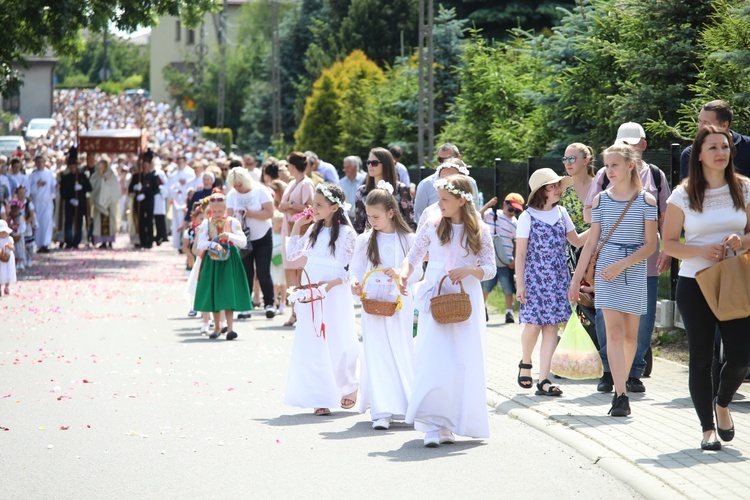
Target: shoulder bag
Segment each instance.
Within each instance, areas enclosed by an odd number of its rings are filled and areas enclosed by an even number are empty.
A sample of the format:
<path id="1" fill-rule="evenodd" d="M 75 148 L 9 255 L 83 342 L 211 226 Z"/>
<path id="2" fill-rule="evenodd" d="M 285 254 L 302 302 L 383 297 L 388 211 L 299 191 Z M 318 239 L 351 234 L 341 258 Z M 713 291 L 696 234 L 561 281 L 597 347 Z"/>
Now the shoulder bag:
<path id="1" fill-rule="evenodd" d="M 750 317 L 750 253 L 744 253 L 726 258 L 717 264 L 700 271 L 696 274 L 695 278 L 711 310 L 719 321 L 726 321 Z"/>
<path id="2" fill-rule="evenodd" d="M 587 267 L 584 273 L 584 278 L 593 288 L 595 280 L 596 265 L 599 254 L 604 245 L 605 245 L 621 222 L 629 209 L 635 200 L 640 194 L 638 191 L 628 203 L 620 216 L 604 239 L 599 244 L 591 256 Z"/>

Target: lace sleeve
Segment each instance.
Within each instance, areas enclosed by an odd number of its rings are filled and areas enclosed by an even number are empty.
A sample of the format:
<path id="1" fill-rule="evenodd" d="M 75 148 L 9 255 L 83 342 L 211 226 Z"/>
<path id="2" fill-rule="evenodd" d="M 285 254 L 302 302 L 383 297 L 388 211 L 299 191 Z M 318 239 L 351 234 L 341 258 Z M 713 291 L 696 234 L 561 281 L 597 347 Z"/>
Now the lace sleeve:
<path id="1" fill-rule="evenodd" d="M 290 237 L 287 246 L 287 260 L 293 261 L 307 255 L 307 249 L 311 231 L 314 225 L 311 225 L 303 236 L 295 235 Z"/>
<path id="2" fill-rule="evenodd" d="M 404 219 L 411 228 L 412 230 L 416 230 L 417 226 L 414 211 L 414 204 L 410 192 L 409 186 L 402 183 L 398 183 L 398 200 Z"/>
<path id="3" fill-rule="evenodd" d="M 364 200 L 365 200 L 365 196 L 364 192 L 365 188 L 363 185 L 358 188 L 356 192 L 354 205 L 355 207 L 355 216 L 352 225 L 356 232 L 360 234 L 364 232 L 366 228 L 367 219 Z"/>
<path id="4" fill-rule="evenodd" d="M 497 269 L 495 258 L 494 248 L 491 234 L 487 225 L 481 223 L 481 247 L 477 256 L 479 265 L 483 271 L 483 277 L 481 281 L 489 280 L 495 276 Z"/>
<path id="5" fill-rule="evenodd" d="M 342 226 L 347 228 L 346 233 L 346 237 L 344 249 L 344 254 L 345 262 L 349 267 L 349 271 L 342 277 L 343 283 L 348 285 L 353 277 L 351 267 L 352 260 L 355 252 L 355 248 L 357 240 L 357 233 L 353 229 L 348 226 Z"/>
<path id="6" fill-rule="evenodd" d="M 425 223 L 421 227 L 417 234 L 406 258 L 411 266 L 416 270 L 421 267 L 421 263 L 428 251 L 430 244 L 430 232 L 433 226 L 429 223 Z"/>
<path id="7" fill-rule="evenodd" d="M 369 231 L 362 234 L 357 237 L 349 270 L 352 278 L 358 282 L 361 282 L 367 271 L 368 264 L 367 259 L 367 246 L 372 233 Z"/>

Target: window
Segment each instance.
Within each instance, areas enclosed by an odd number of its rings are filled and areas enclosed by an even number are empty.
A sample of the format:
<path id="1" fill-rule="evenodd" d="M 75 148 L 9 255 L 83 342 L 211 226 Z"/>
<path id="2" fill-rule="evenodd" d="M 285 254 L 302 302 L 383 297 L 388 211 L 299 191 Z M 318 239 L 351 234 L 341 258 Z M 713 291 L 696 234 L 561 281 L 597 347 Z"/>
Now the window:
<path id="1" fill-rule="evenodd" d="M 18 92 L 17 92 L 9 96 L 3 96 L 2 103 L 2 107 L 4 112 L 16 114 L 20 113 L 20 96 Z"/>
<path id="2" fill-rule="evenodd" d="M 195 43 L 195 32 L 192 28 L 187 31 L 187 42 L 186 40 L 187 45 L 194 45 Z"/>
<path id="3" fill-rule="evenodd" d="M 176 35 L 175 40 L 179 42 L 181 39 L 181 23 L 178 19 L 178 21 L 176 21 Z"/>

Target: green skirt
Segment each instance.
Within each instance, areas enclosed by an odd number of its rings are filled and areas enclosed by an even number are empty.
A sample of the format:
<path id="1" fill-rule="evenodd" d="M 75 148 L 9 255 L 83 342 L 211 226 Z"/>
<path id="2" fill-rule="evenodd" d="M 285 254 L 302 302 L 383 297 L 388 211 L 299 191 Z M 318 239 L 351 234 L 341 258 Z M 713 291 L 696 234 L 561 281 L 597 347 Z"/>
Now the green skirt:
<path id="1" fill-rule="evenodd" d="M 251 296 L 246 274 L 237 247 L 231 246 L 229 258 L 224 262 L 213 260 L 206 255 L 201 262 L 201 267 L 196 289 L 194 304 L 194 310 L 202 312 L 216 312 L 224 310 L 243 311 L 252 309 Z"/>

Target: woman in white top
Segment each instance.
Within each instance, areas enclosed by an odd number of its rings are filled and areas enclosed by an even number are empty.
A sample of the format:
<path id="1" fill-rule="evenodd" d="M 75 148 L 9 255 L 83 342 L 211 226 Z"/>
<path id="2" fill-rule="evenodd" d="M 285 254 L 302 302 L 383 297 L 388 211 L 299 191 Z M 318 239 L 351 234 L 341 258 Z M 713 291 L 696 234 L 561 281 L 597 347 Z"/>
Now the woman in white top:
<path id="1" fill-rule="evenodd" d="M 674 190 L 668 201 L 664 230 L 664 251 L 671 256 L 682 260 L 677 287 L 677 305 L 684 322 L 689 345 L 689 386 L 691 397 L 703 430 L 702 449 L 718 450 L 722 447 L 716 436 L 729 442 L 734 436 L 734 426 L 728 407 L 734 394 L 744 380 L 750 360 L 750 317 L 727 321 L 719 321 L 708 306 L 695 278 L 697 272 L 721 262 L 730 252 L 744 253 L 750 246 L 750 180 L 734 172 L 733 161 L 735 152 L 731 135 L 722 129 L 709 125 L 699 130 L 694 141 L 690 158 L 688 178 Z M 712 366 L 715 332 L 718 327 L 727 361 L 721 370 L 716 394 L 712 385 Z M 686 243 L 681 243 L 680 236 L 684 228 Z"/>
<path id="2" fill-rule="evenodd" d="M 254 182 L 249 172 L 244 167 L 234 167 L 227 176 L 227 185 L 232 186 L 232 190 L 227 194 L 227 215 L 236 217 L 242 224 L 245 231 L 249 231 L 249 239 L 252 244 L 252 251 L 243 253 L 242 260 L 246 273 L 249 287 L 252 291 L 255 271 L 257 271 L 258 278 L 263 296 L 266 317 L 271 318 L 275 317 L 274 297 L 274 286 L 271 277 L 271 261 L 273 246 L 273 238 L 271 228 L 271 218 L 274 212 L 273 200 L 271 194 L 265 187 Z"/>

